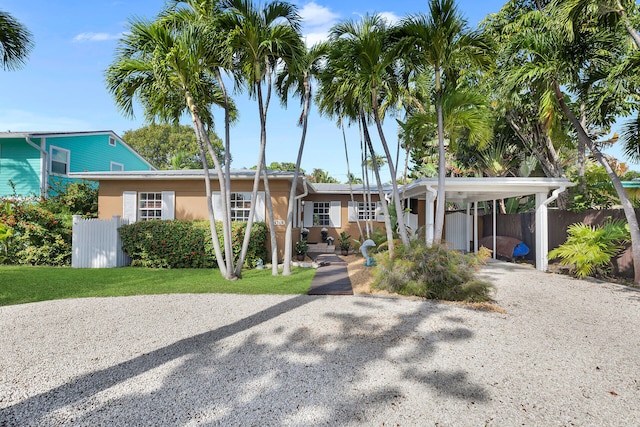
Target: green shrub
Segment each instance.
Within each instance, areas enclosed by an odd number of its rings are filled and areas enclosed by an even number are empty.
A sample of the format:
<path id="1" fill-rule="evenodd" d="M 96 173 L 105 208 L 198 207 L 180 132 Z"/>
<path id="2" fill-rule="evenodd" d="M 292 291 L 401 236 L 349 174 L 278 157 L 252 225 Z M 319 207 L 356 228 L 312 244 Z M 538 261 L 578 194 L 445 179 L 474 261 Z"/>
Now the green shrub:
<path id="1" fill-rule="evenodd" d="M 457 301 L 480 302 L 489 301 L 494 287 L 487 282 L 478 279 L 475 275 L 478 264 L 482 261 L 482 257 L 471 254 L 465 254 L 447 248 L 443 245 L 435 245 L 428 247 L 424 242 L 414 241 L 409 248 L 398 245 L 393 258 L 389 259 L 388 252 L 376 255 L 377 266 L 374 270 L 375 279 L 373 287 L 405 295 L 414 295 L 426 298 Z"/>
<path id="2" fill-rule="evenodd" d="M 590 226 L 583 223 L 575 223 L 567 228 L 568 237 L 566 242 L 548 253 L 549 259 L 560 258 L 560 264 L 570 266 L 574 274 L 579 277 L 584 277 L 596 274 L 606 274 L 610 271 L 611 263 L 611 258 L 620 253 L 624 248 L 624 244 L 630 240 L 629 225 L 623 220 L 609 220 L 601 226 Z"/>
<path id="3" fill-rule="evenodd" d="M 62 266 L 69 266 L 71 259 L 71 240 L 72 218 L 70 214 L 54 214 L 43 208 L 41 204 L 30 201 L 3 201 L 4 207 L 0 213 L 0 222 L 11 234 L 10 239 L 5 240 L 6 262 L 18 264 Z"/>
<path id="4" fill-rule="evenodd" d="M 132 259 L 132 265 L 159 268 L 208 268 L 217 267 L 210 230 L 209 221 L 189 221 L 181 220 L 163 221 L 156 220 L 152 221 L 142 221 L 120 227 L 120 234 L 123 244 L 123 249 Z M 266 250 L 267 230 L 265 223 L 254 223 L 246 259 L 245 266 L 254 267 L 260 259 L 266 259 L 267 254 Z M 246 227 L 246 223 L 237 222 L 232 225 L 232 242 L 234 257 L 237 261 Z M 222 247 L 222 228 L 219 222 L 217 228 L 219 240 Z"/>
<path id="5" fill-rule="evenodd" d="M 41 201 L 43 208 L 53 213 L 60 213 L 82 215 L 86 217 L 97 217 L 98 207 L 98 186 L 94 183 L 86 181 L 52 181 L 49 198 Z"/>

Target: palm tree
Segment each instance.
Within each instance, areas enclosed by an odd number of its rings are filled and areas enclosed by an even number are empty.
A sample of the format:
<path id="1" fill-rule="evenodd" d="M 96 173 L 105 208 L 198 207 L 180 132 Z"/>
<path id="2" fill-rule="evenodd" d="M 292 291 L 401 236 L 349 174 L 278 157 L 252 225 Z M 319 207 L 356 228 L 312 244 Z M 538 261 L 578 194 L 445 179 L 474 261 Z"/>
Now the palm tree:
<path id="1" fill-rule="evenodd" d="M 445 150 L 444 141 L 445 135 L 443 109 L 444 96 L 447 86 L 457 87 L 458 75 L 463 66 L 472 65 L 482 69 L 487 69 L 491 65 L 490 46 L 487 41 L 479 32 L 469 31 L 466 22 L 458 12 L 454 0 L 429 0 L 429 15 L 414 15 L 403 20 L 399 31 L 400 43 L 400 51 L 407 60 L 409 67 L 416 73 L 428 71 L 433 73 L 437 122 L 438 152 L 438 187 L 434 233 L 434 242 L 439 243 L 442 237 L 445 208 Z"/>
<path id="2" fill-rule="evenodd" d="M 381 105 L 394 105 L 400 79 L 397 70 L 398 61 L 391 37 L 391 28 L 380 15 L 367 15 L 359 22 L 345 21 L 334 26 L 331 31 L 330 40 L 342 50 L 342 62 L 348 67 L 345 72 L 353 81 L 356 86 L 356 93 L 363 97 L 361 101 L 362 108 L 360 112 L 364 114 L 364 107 L 369 108 L 373 121 L 376 126 L 392 178 L 396 178 L 396 171 L 392 155 L 386 140 L 382 126 L 383 116 Z M 397 212 L 399 233 L 402 242 L 405 246 L 409 246 L 409 237 L 404 222 L 404 216 L 397 181 L 392 179 L 392 195 Z M 393 240 L 389 239 L 389 251 L 393 255 Z M 381 201 L 384 207 L 386 203 L 383 197 Z"/>
<path id="3" fill-rule="evenodd" d="M 234 50 L 234 66 L 238 75 L 246 84 L 250 95 L 257 99 L 260 121 L 260 146 L 257 167 L 253 185 L 252 200 L 256 199 L 262 171 L 266 192 L 268 187 L 268 176 L 263 167 L 266 147 L 266 120 L 271 94 L 273 73 L 279 63 L 291 64 L 303 56 L 300 31 L 300 17 L 295 6 L 285 2 L 274 1 L 265 5 L 262 9 L 256 8 L 250 0 L 225 0 L 221 2 L 229 12 L 230 43 Z M 273 274 L 278 275 L 277 243 L 273 221 L 273 208 L 268 193 L 266 198 L 270 225 Z M 246 256 L 256 203 L 252 203 L 239 261 L 242 262 Z M 266 99 L 263 93 L 263 85 L 266 81 L 267 88 Z M 241 271 L 236 268 L 236 274 L 240 275 Z"/>
<path id="4" fill-rule="evenodd" d="M 135 19 L 130 22 L 128 34 L 120 41 L 115 59 L 106 72 L 107 87 L 114 97 L 117 105 L 127 116 L 133 116 L 133 99 L 138 98 L 145 107 L 145 115 L 150 119 L 156 117 L 164 121 L 177 121 L 186 109 L 191 117 L 203 164 L 207 202 L 213 246 L 221 273 L 226 279 L 234 279 L 233 253 L 226 250 L 223 255 L 218 239 L 212 202 L 209 168 L 206 158 L 206 151 L 213 152 L 213 146 L 209 138 L 208 127 L 212 126 L 211 104 L 225 105 L 224 97 L 211 74 L 210 63 L 218 63 L 210 48 L 215 42 L 213 34 L 207 27 L 196 24 L 184 25 L 181 29 L 172 28 L 161 20 L 153 22 Z M 221 185 L 223 185 L 222 167 L 217 156 L 212 157 Z M 229 222 L 227 218 L 223 218 L 223 224 Z"/>
<path id="5" fill-rule="evenodd" d="M 634 107 L 636 94 L 626 92 L 626 85 L 611 82 L 634 81 L 637 70 L 628 75 L 620 75 L 620 63 L 624 64 L 630 54 L 620 39 L 620 32 L 603 32 L 600 28 L 587 25 L 572 29 L 576 34 L 568 35 L 555 7 L 528 12 L 512 24 L 522 28 L 512 40 L 514 48 L 526 54 L 527 61 L 513 71 L 506 85 L 516 91 L 520 87 L 530 85 L 537 87 L 544 110 L 551 114 L 559 110 L 571 124 L 579 139 L 604 168 L 609 176 L 621 202 L 630 229 L 634 266 L 634 282 L 640 284 L 640 228 L 633 206 L 616 173 L 601 151 L 585 125 L 574 112 L 572 98 L 587 103 L 586 99 L 595 100 L 597 108 L 589 108 L 589 121 L 606 129 L 617 115 Z"/>
<path id="6" fill-rule="evenodd" d="M 33 46 L 32 35 L 26 27 L 24 26 L 10 14 L 0 10 L 0 62 L 3 69 L 9 71 L 21 68 L 24 64 Z"/>
<path id="7" fill-rule="evenodd" d="M 298 123 L 303 127 L 289 196 L 287 218 L 286 223 L 284 257 L 283 275 L 291 275 L 292 245 L 292 234 L 295 198 L 297 189 L 297 182 L 301 171 L 300 166 L 305 145 L 309 112 L 311 107 L 312 91 L 312 78 L 317 74 L 322 62 L 326 57 L 328 44 L 319 44 L 306 51 L 305 55 L 298 60 L 285 63 L 283 69 L 278 75 L 277 86 L 282 102 L 286 105 L 290 91 L 300 98 L 302 105 L 302 111 Z"/>

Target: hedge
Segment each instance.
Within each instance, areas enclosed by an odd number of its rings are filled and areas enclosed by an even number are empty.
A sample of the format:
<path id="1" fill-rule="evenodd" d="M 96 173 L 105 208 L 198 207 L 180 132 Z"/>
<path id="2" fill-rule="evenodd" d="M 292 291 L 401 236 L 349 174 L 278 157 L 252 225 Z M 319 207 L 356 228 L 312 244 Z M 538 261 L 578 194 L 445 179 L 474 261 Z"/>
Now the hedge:
<path id="1" fill-rule="evenodd" d="M 172 220 L 166 221 L 155 220 L 151 221 L 141 221 L 121 227 L 119 231 L 123 244 L 123 249 L 132 259 L 132 265 L 157 268 L 208 268 L 217 267 L 211 236 L 209 222 L 203 221 Z M 267 256 L 267 228 L 265 222 L 253 223 L 251 237 L 245 263 L 246 267 L 255 267 L 259 259 L 266 260 Z M 232 241 L 234 260 L 238 259 L 246 226 L 246 222 L 233 222 L 232 227 Z M 222 228 L 221 223 L 217 223 L 218 236 L 222 248 Z"/>

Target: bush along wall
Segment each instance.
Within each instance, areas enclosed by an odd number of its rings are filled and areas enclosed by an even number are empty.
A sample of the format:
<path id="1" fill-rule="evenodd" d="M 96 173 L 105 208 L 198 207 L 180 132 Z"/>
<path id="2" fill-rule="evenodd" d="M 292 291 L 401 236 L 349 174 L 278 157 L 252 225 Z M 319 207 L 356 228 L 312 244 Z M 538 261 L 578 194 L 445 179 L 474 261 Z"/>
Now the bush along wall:
<path id="1" fill-rule="evenodd" d="M 132 265 L 157 268 L 208 268 L 217 267 L 208 221 L 193 221 L 179 220 L 163 221 L 156 220 L 138 222 L 120 227 L 120 234 L 123 244 L 123 249 L 132 259 Z M 265 223 L 253 223 L 250 242 L 245 263 L 246 267 L 255 267 L 260 259 L 266 260 L 267 256 L 266 244 L 267 240 L 267 228 Z M 238 259 L 246 226 L 245 222 L 235 222 L 232 227 L 232 239 L 234 259 Z M 218 222 L 217 229 L 219 239 L 222 247 L 222 227 Z"/>

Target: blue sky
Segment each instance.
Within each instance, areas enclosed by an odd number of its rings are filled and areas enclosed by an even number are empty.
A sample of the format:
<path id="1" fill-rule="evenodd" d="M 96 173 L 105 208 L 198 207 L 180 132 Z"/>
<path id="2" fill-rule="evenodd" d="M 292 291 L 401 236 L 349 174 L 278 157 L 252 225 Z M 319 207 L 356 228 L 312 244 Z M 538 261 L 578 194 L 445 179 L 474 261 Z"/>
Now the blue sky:
<path id="1" fill-rule="evenodd" d="M 165 0 L 142 0 L 128 1 L 106 0 L 52 2 L 48 0 L 0 0 L 0 9 L 9 12 L 34 34 L 35 46 L 25 67 L 17 71 L 0 73 L 0 131 L 67 131 L 112 130 L 121 135 L 127 130 L 145 126 L 143 111 L 137 108 L 135 120 L 120 114 L 105 86 L 103 73 L 113 59 L 118 38 L 126 29 L 128 19 L 134 16 L 152 18 L 165 6 Z M 304 18 L 304 32 L 309 43 L 323 37 L 332 24 L 342 19 L 355 19 L 366 13 L 384 13 L 391 21 L 412 13 L 427 11 L 427 1 L 400 0 L 390 1 L 317 0 L 313 2 L 294 1 Z M 314 114 L 310 117 L 306 148 L 302 166 L 309 172 L 317 166 L 343 182 L 347 177 L 342 134 L 333 121 Z M 295 161 L 301 131 L 296 125 L 300 110 L 298 101 L 291 102 L 285 110 L 274 97 L 270 106 L 268 123 L 267 161 Z M 259 136 L 257 104 L 242 94 L 234 94 L 240 113 L 240 120 L 231 130 L 233 164 L 236 169 L 256 165 Z M 459 8 L 473 27 L 488 14 L 497 12 L 504 2 L 500 0 L 458 0 Z M 357 129 L 347 129 L 347 137 L 351 166 L 359 167 L 359 138 Z M 385 126 L 388 140 L 395 141 L 396 129 L 393 118 L 389 118 Z M 216 124 L 219 135 L 223 133 L 222 121 L 217 119 Z M 222 112 L 215 110 L 216 117 L 222 120 Z"/>

